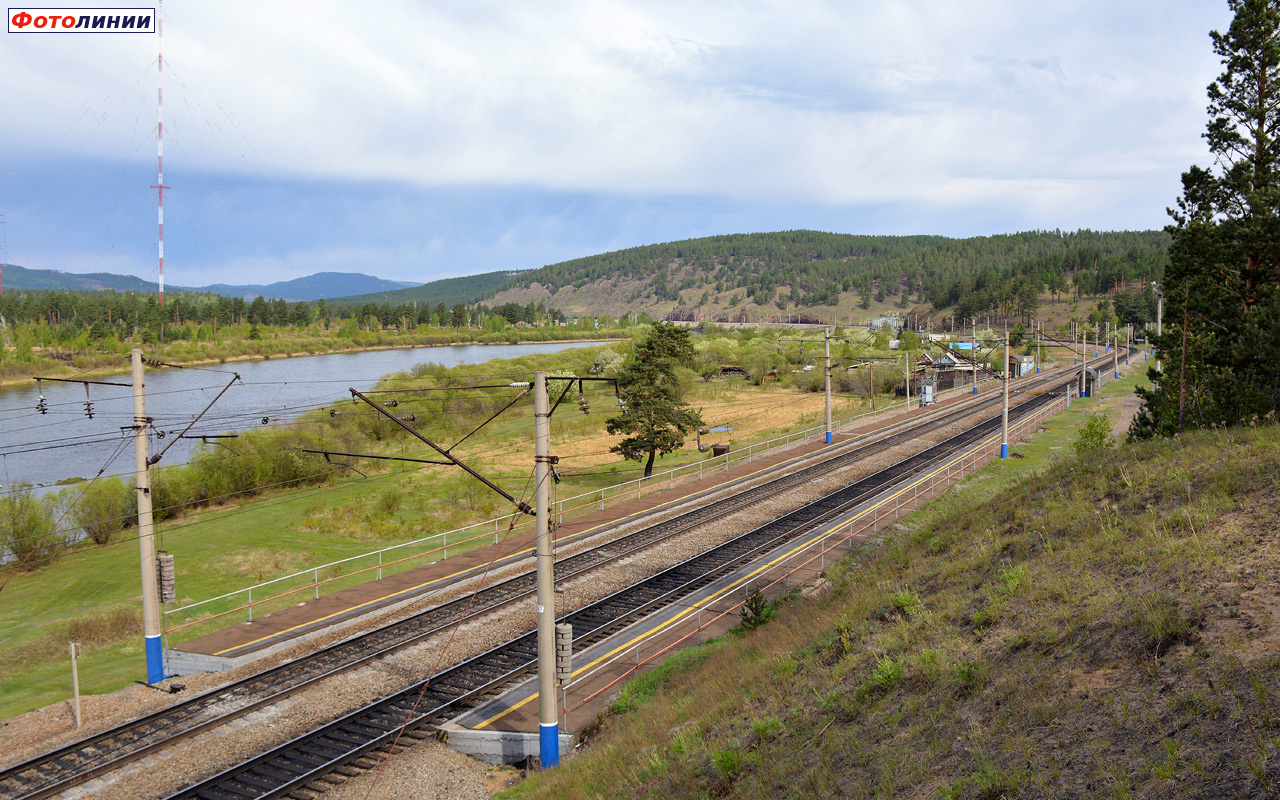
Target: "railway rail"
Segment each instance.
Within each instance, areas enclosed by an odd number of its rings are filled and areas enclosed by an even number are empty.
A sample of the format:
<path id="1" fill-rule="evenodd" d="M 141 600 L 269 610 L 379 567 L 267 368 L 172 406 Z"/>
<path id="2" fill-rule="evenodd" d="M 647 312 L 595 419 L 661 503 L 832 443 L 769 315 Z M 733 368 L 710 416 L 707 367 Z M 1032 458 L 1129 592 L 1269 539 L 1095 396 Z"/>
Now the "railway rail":
<path id="1" fill-rule="evenodd" d="M 297 792 L 334 771 L 366 758 L 371 752 L 392 747 L 405 732 L 438 723 L 476 705 L 507 686 L 536 666 L 536 631 L 532 631 L 417 683 L 171 796 L 167 800 L 235 800 L 278 797 Z M 853 509 L 886 489 L 979 440 L 1001 426 L 998 415 L 929 448 L 701 554 L 560 618 L 574 627 L 574 651 L 592 646 L 621 628 L 705 586 L 725 573 Z M 1019 418 L 1054 400 L 1060 392 L 1040 394 L 1017 408 Z"/>
<path id="2" fill-rule="evenodd" d="M 283 664 L 0 771 L 0 800 L 29 800 L 50 796 L 86 780 L 111 771 L 175 741 L 220 724 L 336 674 L 384 656 L 438 632 L 461 620 L 487 613 L 533 594 L 535 578 L 530 571 L 481 590 L 472 598 L 468 596 L 426 610 L 401 621 L 329 646 L 301 659 Z M 976 413 L 999 400 L 988 394 L 981 402 L 917 417 L 891 426 L 888 433 L 871 442 L 852 443 L 836 455 L 801 468 L 778 479 L 742 491 L 557 562 L 557 577 L 563 580 L 621 558 L 804 483 L 808 480 L 899 444 L 917 435 L 922 426 L 939 426 Z M 1057 375 L 1048 372 L 1037 383 L 1046 383 Z"/>

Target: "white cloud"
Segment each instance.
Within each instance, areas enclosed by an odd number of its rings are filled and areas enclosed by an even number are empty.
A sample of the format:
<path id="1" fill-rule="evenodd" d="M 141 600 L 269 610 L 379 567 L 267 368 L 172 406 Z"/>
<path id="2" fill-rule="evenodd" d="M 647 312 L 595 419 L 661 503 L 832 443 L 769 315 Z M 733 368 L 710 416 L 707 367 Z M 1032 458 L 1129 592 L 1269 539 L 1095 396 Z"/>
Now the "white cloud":
<path id="1" fill-rule="evenodd" d="M 169 277 L 175 283 L 267 281 L 327 269 L 368 271 L 405 279 L 545 263 L 602 249 L 750 228 L 821 227 L 868 233 L 987 233 L 1035 227 L 1158 227 L 1178 190 L 1178 173 L 1203 157 L 1204 87 L 1219 70 L 1206 33 L 1230 22 L 1225 2 L 1067 0 L 1053 5 L 991 0 L 676 2 L 387 2 L 363 8 L 330 0 L 210 3 L 170 0 L 166 7 L 166 173 L 173 176 L 172 269 L 203 264 L 197 278 Z M 87 213 L 122 216 L 110 233 L 94 230 L 48 250 L 30 265 L 81 269 L 106 262 L 92 248 L 101 240 L 114 263 L 135 252 L 134 274 L 152 273 L 154 214 L 139 192 L 154 156 L 155 38 L 143 35 L 9 35 L 0 54 L 7 95 L 0 125 L 9 167 L 0 202 L 13 224 L 37 206 L 54 231 L 71 231 Z M 124 225 L 139 244 L 110 251 Z"/>
<path id="2" fill-rule="evenodd" d="M 1191 4 L 1140 3 L 1148 28 L 1126 27 L 1112 3 L 1078 2 L 1046 7 L 1010 2 L 787 3 L 701 4 L 603 2 L 420 4 L 390 1 L 372 9 L 324 0 L 307 3 L 174 3 L 167 7 L 168 127 L 204 169 L 406 181 L 425 185 L 488 184 L 618 193 L 723 195 L 769 192 L 792 199 L 840 203 L 891 201 L 930 194 L 955 175 L 1031 175 L 1048 180 L 1086 180 L 1100 169 L 1126 172 L 1153 149 L 1184 162 L 1198 146 L 1203 86 L 1215 71 L 1206 29 L 1226 16 Z M 152 95 L 146 74 L 151 36 L 12 37 L 1 62 L 24 112 L 0 123 L 9 138 L 50 149 L 111 155 L 135 142 Z"/>

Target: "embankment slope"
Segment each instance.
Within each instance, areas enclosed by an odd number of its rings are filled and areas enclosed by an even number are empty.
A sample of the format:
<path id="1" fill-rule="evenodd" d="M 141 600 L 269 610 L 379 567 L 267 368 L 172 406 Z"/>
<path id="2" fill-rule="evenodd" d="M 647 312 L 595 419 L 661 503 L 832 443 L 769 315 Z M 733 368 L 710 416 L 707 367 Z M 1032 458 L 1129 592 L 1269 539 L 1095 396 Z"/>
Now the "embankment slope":
<path id="1" fill-rule="evenodd" d="M 590 738 L 588 752 L 513 788 L 510 796 L 1039 798 L 1044 797 L 1270 797 L 1280 791 L 1280 569 L 1274 520 L 1280 516 L 1280 429 L 1272 427 L 1203 433 L 1068 458 L 986 499 L 951 493 L 907 521 L 886 541 L 829 570 L 832 592 L 822 599 L 784 601 L 775 620 L 750 633 L 726 636 L 638 679 Z"/>

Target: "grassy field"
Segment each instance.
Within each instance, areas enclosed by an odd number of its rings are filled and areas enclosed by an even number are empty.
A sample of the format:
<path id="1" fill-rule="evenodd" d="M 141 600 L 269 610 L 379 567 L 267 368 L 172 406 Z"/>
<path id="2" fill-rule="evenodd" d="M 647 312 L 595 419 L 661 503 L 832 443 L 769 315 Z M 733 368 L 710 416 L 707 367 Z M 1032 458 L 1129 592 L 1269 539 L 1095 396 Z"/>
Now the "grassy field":
<path id="1" fill-rule="evenodd" d="M 811 601 L 792 595 L 778 604 L 776 620 L 756 631 L 729 635 L 685 652 L 630 684 L 603 718 L 586 751 L 554 771 L 534 775 L 503 797 L 891 797 L 930 798 L 1071 797 L 1264 797 L 1280 791 L 1280 674 L 1275 518 L 1280 506 L 1280 428 L 1235 429 L 1075 453 L 1079 429 L 1092 413 L 1121 414 L 1141 364 L 1130 375 L 1047 422 L 1044 432 L 1013 449 L 1017 457 L 993 463 L 898 525 L 889 536 L 830 569 L 831 596 Z"/>
<path id="2" fill-rule="evenodd" d="M 361 475 L 349 471 L 323 484 L 212 505 L 163 522 L 157 527 L 158 546 L 175 556 L 178 605 L 211 598 L 255 583 L 506 514 L 507 503 L 459 470 L 433 466 L 360 462 Z M 81 641 L 84 655 L 80 665 L 82 692 L 99 693 L 125 686 L 142 675 L 138 552 L 134 529 L 127 529 L 105 547 L 83 542 L 59 560 L 32 572 L 15 572 L 4 587 L 0 615 L 0 719 L 69 697 L 65 652 L 67 641 Z M 821 423 L 823 395 L 775 383 L 758 386 L 737 380 L 690 383 L 690 399 L 710 426 L 727 425 L 734 429 L 704 436 L 704 443 L 730 443 L 735 448 Z M 556 490 L 560 499 L 638 478 L 643 469 L 607 451 L 615 439 L 603 433 L 605 419 L 617 412 L 611 391 L 598 386 L 590 393 L 590 414 L 579 413 L 575 392 L 553 417 L 553 440 L 564 480 Z M 516 496 L 526 498 L 533 461 L 530 413 L 527 401 L 479 432 L 457 451 L 466 462 Z M 373 427 L 379 438 L 366 438 L 367 451 L 421 457 L 426 447 L 406 437 L 392 439 Z M 535 362 L 574 374 L 584 374 L 599 352 L 592 347 Z M 531 372 L 536 363 L 527 358 L 443 371 L 447 379 L 461 381 L 499 367 L 521 373 Z M 167 635 L 168 643 L 179 642 L 246 619 L 244 611 Z M 689 443 L 682 451 L 658 461 L 658 472 L 711 457 Z M 310 590 L 254 607 L 256 616 L 308 599 Z M 865 399 L 836 396 L 836 419 L 864 410 Z M 411 552 L 437 551 L 383 572 L 388 575 L 442 557 L 437 542 Z M 333 570 L 319 573 L 327 592 L 373 576 L 337 579 Z M 449 553 L 492 541 L 491 533 L 480 533 L 469 543 L 452 544 Z M 241 606 L 246 597 L 242 594 L 211 607 L 215 611 Z M 310 574 L 285 586 L 294 589 L 311 583 Z M 169 627 L 185 622 L 170 616 Z M 467 427 L 451 432 L 456 439 Z"/>
<path id="3" fill-rule="evenodd" d="M 507 503 L 458 470 L 432 466 L 360 462 L 361 475 L 350 472 L 323 484 L 214 505 L 159 524 L 159 546 L 176 557 L 178 605 L 215 597 L 266 580 L 507 514 Z M 109 546 L 80 545 L 62 559 L 35 572 L 14 574 L 4 589 L 0 612 L 0 719 L 67 698 L 65 651 L 67 641 L 82 642 L 81 681 L 85 693 L 111 691 L 140 677 L 142 661 L 137 549 L 132 530 L 126 530 Z M 703 437 L 703 444 L 728 443 L 735 448 L 821 424 L 824 397 L 794 384 L 808 375 L 756 386 L 739 379 L 689 383 L 689 397 L 708 425 L 733 428 Z M 553 440 L 564 482 L 557 487 L 557 498 L 567 498 L 641 477 L 642 468 L 607 451 L 615 440 L 603 433 L 605 419 L 616 412 L 612 392 L 599 386 L 588 390 L 589 414 L 579 413 L 575 389 L 553 418 Z M 533 460 L 531 422 L 526 403 L 494 421 L 457 450 L 464 460 L 513 494 L 526 497 Z M 568 351 L 551 360 L 517 359 L 442 371 L 439 379 L 460 382 L 502 369 L 525 375 L 536 367 L 583 375 L 602 352 L 619 347 Z M 373 426 L 368 451 L 421 457 L 426 447 L 406 437 L 391 439 Z M 244 611 L 169 634 L 166 641 L 177 643 L 246 619 Z M 710 458 L 690 444 L 658 462 L 656 472 Z M 443 556 L 437 542 L 412 549 L 424 557 L 383 569 L 387 575 Z M 321 571 L 326 593 L 370 578 L 372 573 L 346 578 L 340 570 Z M 867 410 L 865 398 L 835 395 L 836 420 Z M 308 599 L 309 590 L 254 607 L 256 616 Z M 242 594 L 198 612 L 228 610 L 244 604 Z M 450 553 L 493 540 L 482 531 L 471 542 L 451 543 Z M 435 409 L 444 416 L 457 410 L 455 398 Z M 309 574 L 283 587 L 295 589 L 311 584 Z M 1011 460 L 1006 470 L 1021 470 L 1027 461 Z M 1077 420 L 1086 401 L 1063 419 Z M 452 433 L 455 439 L 469 428 L 464 423 Z M 187 621 L 170 616 L 169 628 Z M 364 559 L 359 566 L 376 566 L 376 559 Z M 877 403 L 882 408 L 891 398 L 881 395 Z"/>

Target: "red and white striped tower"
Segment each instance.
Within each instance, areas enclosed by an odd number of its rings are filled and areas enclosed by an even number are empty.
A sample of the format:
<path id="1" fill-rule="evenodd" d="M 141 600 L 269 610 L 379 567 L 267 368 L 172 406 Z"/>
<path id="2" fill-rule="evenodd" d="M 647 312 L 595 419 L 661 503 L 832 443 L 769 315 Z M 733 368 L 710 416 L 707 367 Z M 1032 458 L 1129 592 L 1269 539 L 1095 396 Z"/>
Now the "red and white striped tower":
<path id="1" fill-rule="evenodd" d="M 164 247 L 163 228 L 164 224 L 163 203 L 163 190 L 169 187 L 163 183 L 163 87 L 162 82 L 163 66 L 162 43 L 162 0 L 158 1 L 156 21 L 158 49 L 157 62 L 158 69 L 157 96 L 157 184 L 150 187 L 158 190 L 158 286 L 160 307 L 164 306 Z"/>

